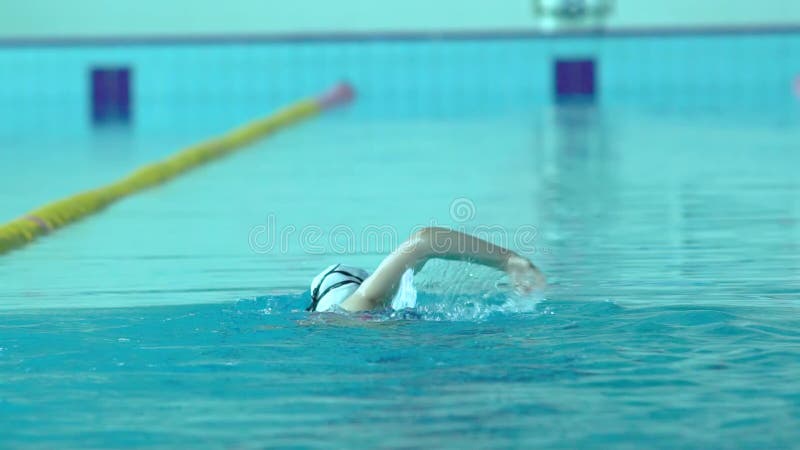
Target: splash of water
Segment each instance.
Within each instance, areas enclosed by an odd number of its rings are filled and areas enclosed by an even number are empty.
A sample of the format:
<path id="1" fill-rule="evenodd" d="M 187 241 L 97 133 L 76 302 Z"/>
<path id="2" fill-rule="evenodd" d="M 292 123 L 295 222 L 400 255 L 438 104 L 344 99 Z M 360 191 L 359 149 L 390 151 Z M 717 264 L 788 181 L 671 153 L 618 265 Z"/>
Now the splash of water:
<path id="1" fill-rule="evenodd" d="M 351 313 L 341 310 L 325 313 L 312 313 L 309 320 L 313 322 L 340 322 L 344 316 L 364 321 L 426 320 L 433 321 L 482 321 L 493 315 L 531 313 L 539 312 L 537 305 L 544 299 L 544 294 L 540 292 L 522 295 L 515 292 L 505 276 L 497 271 L 466 263 L 453 263 L 431 262 L 422 273 L 415 277 L 414 283 L 418 290 L 417 306 L 412 309 L 394 310 L 390 309 L 361 313 Z M 262 314 L 277 314 L 293 312 L 302 312 L 309 301 L 307 293 L 262 297 L 255 299 Z"/>

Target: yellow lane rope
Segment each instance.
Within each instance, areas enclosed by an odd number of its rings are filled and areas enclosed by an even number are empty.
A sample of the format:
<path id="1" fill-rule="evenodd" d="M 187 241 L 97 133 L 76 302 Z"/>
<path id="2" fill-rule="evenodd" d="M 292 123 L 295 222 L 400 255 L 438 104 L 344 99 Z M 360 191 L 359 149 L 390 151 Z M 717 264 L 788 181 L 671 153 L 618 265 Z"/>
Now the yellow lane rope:
<path id="1" fill-rule="evenodd" d="M 353 95 L 352 87 L 343 83 L 317 98 L 300 101 L 273 114 L 235 129 L 217 138 L 187 148 L 161 161 L 139 168 L 124 178 L 102 187 L 77 194 L 45 205 L 21 217 L 0 226 L 0 255 L 30 243 L 39 237 L 99 211 L 118 200 L 167 181 L 196 167 L 239 150 L 276 130 L 318 113 L 333 106 L 349 101 Z"/>

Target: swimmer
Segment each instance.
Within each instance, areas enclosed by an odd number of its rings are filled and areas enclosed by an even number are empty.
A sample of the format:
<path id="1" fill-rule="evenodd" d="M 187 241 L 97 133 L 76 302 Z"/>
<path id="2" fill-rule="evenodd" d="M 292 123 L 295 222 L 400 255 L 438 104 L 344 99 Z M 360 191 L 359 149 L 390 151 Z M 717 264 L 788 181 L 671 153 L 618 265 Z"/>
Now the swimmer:
<path id="1" fill-rule="evenodd" d="M 526 294 L 545 286 L 545 278 L 541 272 L 532 262 L 510 250 L 470 235 L 441 227 L 427 227 L 416 232 L 383 260 L 373 274 L 368 274 L 365 270 L 338 264 L 330 266 L 315 277 L 311 284 L 311 302 L 306 311 L 328 311 L 336 308 L 353 312 L 386 308 L 401 309 L 414 307 L 416 303 L 416 292 L 413 287 L 413 274 L 420 270 L 428 260 L 437 259 L 467 261 L 505 271 L 519 293 Z"/>

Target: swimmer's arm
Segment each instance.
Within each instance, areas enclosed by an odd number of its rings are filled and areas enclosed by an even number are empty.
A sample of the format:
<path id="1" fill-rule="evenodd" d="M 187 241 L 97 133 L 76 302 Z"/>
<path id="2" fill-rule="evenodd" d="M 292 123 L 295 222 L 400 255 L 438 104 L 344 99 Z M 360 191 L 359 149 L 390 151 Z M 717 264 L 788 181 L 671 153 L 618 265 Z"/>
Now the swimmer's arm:
<path id="1" fill-rule="evenodd" d="M 418 271 L 428 260 L 437 258 L 472 262 L 506 271 L 520 291 L 529 292 L 535 287 L 545 285 L 544 276 L 530 261 L 510 250 L 473 236 L 450 229 L 435 227 L 427 227 L 415 233 L 382 261 L 376 271 L 362 283 L 358 290 L 341 304 L 342 308 L 352 311 L 361 311 L 381 307 L 394 296 L 403 274 L 410 268 Z"/>

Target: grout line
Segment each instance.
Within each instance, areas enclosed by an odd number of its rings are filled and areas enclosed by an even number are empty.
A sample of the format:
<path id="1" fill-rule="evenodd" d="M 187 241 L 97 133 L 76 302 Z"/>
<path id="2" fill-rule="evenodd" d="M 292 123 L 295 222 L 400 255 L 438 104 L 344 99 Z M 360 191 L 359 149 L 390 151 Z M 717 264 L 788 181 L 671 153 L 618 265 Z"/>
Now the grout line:
<path id="1" fill-rule="evenodd" d="M 423 41 L 450 40 L 454 41 L 532 39 L 592 38 L 664 37 L 778 34 L 800 34 L 800 25 L 764 25 L 673 27 L 636 27 L 548 32 L 530 29 L 490 30 L 418 31 L 355 32 L 320 32 L 269 34 L 199 35 L 85 36 L 15 37 L 0 38 L 0 47 L 49 47 L 72 46 L 127 46 L 150 45 L 205 45 L 228 44 L 269 43 L 349 43 L 384 41 Z"/>

